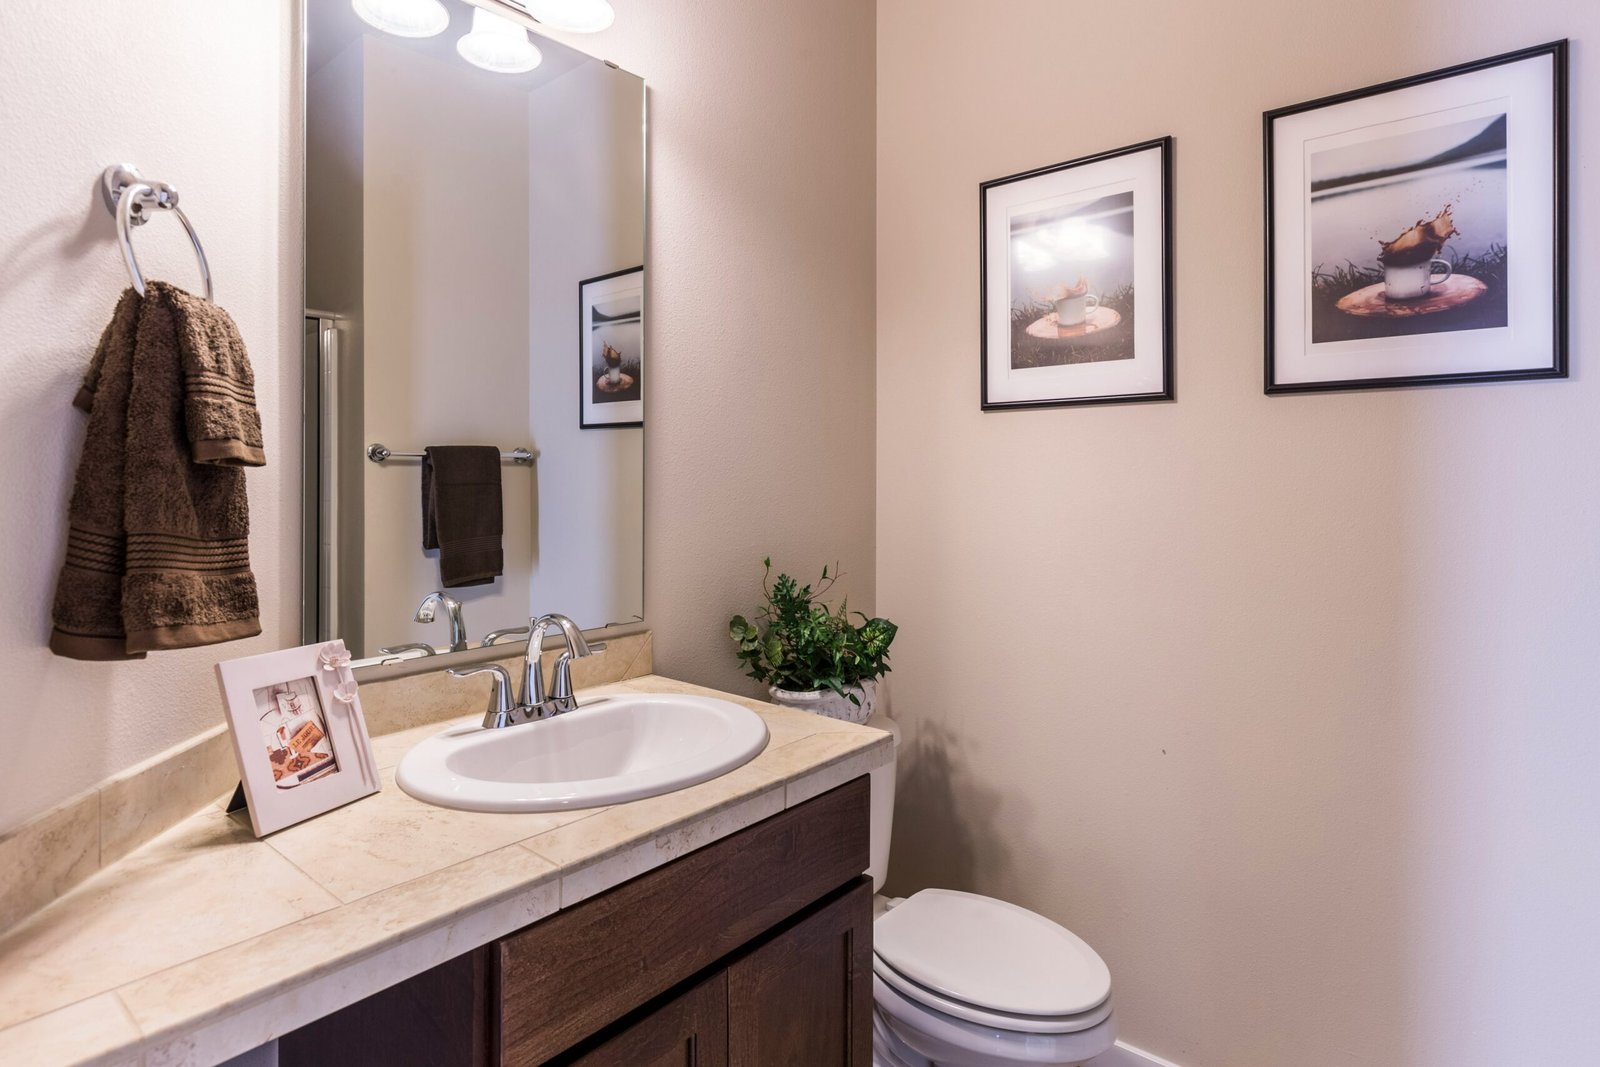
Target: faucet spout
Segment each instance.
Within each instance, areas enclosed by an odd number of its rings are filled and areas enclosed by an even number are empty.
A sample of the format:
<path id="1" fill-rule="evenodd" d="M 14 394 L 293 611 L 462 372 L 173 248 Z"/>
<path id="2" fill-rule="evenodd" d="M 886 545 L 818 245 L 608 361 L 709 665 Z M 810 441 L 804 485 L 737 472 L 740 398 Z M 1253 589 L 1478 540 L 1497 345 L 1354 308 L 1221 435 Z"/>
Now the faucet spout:
<path id="1" fill-rule="evenodd" d="M 418 607 L 414 621 L 421 623 L 430 623 L 436 620 L 436 607 L 443 606 L 447 613 L 450 632 L 449 651 L 454 652 L 466 651 L 469 646 L 461 602 L 441 591 L 436 591 L 428 594 Z"/>
<path id="2" fill-rule="evenodd" d="M 573 659 L 585 657 L 604 650 L 605 646 L 589 644 L 576 624 L 567 616 L 553 613 L 530 619 L 528 644 L 524 666 L 521 703 L 541 719 L 575 709 L 578 704 L 572 690 L 570 664 Z M 543 635 L 554 626 L 563 636 L 565 648 L 557 662 L 551 695 L 546 696 L 541 661 Z"/>

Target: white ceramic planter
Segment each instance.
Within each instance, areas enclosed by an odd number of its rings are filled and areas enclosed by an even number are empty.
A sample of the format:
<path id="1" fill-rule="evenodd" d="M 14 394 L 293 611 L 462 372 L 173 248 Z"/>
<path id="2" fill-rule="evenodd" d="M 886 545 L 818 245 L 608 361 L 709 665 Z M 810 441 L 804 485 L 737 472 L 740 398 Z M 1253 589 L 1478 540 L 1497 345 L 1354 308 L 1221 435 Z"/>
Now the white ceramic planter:
<path id="1" fill-rule="evenodd" d="M 846 692 L 856 694 L 859 705 L 829 690 L 805 691 L 793 691 L 770 687 L 768 691 L 774 702 L 784 706 L 858 724 L 864 724 L 875 711 L 878 682 L 874 679 L 865 681 L 861 685 L 846 687 Z"/>

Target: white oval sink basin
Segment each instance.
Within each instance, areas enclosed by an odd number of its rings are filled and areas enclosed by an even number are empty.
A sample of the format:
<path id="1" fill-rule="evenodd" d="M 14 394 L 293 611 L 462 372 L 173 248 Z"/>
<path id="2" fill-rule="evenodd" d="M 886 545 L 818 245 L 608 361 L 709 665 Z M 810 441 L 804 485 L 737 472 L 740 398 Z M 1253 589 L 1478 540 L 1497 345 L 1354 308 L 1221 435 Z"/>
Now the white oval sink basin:
<path id="1" fill-rule="evenodd" d="M 449 808 L 487 812 L 540 812 L 603 806 L 662 794 L 715 778 L 748 762 L 765 748 L 769 735 L 764 721 L 751 710 L 720 699 L 678 694 L 628 694 L 595 699 L 575 710 L 547 720 L 492 730 L 473 725 L 453 728 L 421 742 L 405 754 L 397 769 L 397 782 L 405 792 L 421 800 Z"/>

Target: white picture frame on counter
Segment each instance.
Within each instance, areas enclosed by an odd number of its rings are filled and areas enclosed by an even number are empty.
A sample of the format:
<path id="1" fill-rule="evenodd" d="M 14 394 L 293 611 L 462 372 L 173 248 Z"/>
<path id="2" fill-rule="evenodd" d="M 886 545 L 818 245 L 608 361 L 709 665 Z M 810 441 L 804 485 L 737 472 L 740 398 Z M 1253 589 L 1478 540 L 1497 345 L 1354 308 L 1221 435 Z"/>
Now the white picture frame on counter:
<path id="1" fill-rule="evenodd" d="M 351 656 L 341 639 L 217 663 L 216 669 L 254 835 L 261 837 L 377 792 L 381 784 L 351 667 Z"/>

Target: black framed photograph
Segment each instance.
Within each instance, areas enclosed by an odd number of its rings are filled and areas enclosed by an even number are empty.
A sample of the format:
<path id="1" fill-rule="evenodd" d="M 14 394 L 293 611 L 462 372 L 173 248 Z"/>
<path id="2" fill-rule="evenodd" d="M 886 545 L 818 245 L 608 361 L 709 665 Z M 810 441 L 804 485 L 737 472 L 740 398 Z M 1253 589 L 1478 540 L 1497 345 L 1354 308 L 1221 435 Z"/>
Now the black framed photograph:
<path id="1" fill-rule="evenodd" d="M 1566 377 L 1567 371 L 1566 281 L 1567 47 L 1563 41 L 1268 112 L 1265 116 L 1267 302 L 1265 387 L 1268 394 L 1457 382 Z"/>
<path id="2" fill-rule="evenodd" d="M 643 426 L 643 309 L 644 267 L 639 266 L 580 281 L 580 328 L 579 347 L 580 429 Z"/>
<path id="3" fill-rule="evenodd" d="M 985 410 L 1172 399 L 1172 137 L 1166 137 L 982 183 L 980 187 L 981 407 Z"/>

